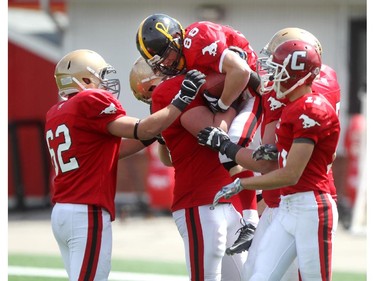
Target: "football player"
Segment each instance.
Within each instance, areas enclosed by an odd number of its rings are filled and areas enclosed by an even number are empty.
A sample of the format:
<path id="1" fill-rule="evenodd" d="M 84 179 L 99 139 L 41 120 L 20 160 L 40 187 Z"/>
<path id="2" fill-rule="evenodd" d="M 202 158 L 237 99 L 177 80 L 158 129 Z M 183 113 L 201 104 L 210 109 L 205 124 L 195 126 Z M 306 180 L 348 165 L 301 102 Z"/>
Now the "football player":
<path id="1" fill-rule="evenodd" d="M 242 267 L 246 253 L 239 254 L 232 257 L 225 255 L 225 249 L 231 245 L 236 239 L 236 230 L 241 227 L 240 220 L 241 216 L 231 203 L 231 200 L 220 200 L 219 206 L 213 210 L 210 209 L 212 198 L 223 183 L 227 184 L 233 180 L 218 159 L 216 152 L 198 144 L 196 140 L 197 133 L 208 125 L 219 125 L 226 131 L 237 112 L 232 107 L 224 113 L 213 114 L 208 108 L 202 95 L 198 95 L 196 98 L 174 123 L 161 133 L 170 154 L 170 160 L 175 170 L 175 182 L 172 206 L 172 214 L 185 246 L 185 258 L 190 280 L 240 280 Z M 162 81 L 157 87 L 148 87 L 151 80 L 144 76 L 146 71 L 142 70 L 138 80 L 136 74 L 141 64 L 146 68 L 143 58 L 132 68 L 132 76 L 133 84 L 137 86 L 134 95 L 137 97 L 141 96 L 150 101 L 152 106 L 152 112 L 157 112 L 167 105 L 179 89 L 179 85 L 183 76 L 179 75 Z M 149 77 L 154 77 L 154 71 L 148 68 Z M 148 90 L 152 88 L 152 96 Z"/>
<path id="2" fill-rule="evenodd" d="M 262 77 L 262 83 L 272 81 L 271 87 L 279 99 L 286 97 L 288 102 L 283 109 L 276 127 L 276 143 L 280 168 L 258 177 L 239 179 L 224 187 L 216 194 L 213 204 L 222 197 L 228 198 L 244 189 L 255 189 L 268 190 L 280 188 L 281 196 L 277 213 L 259 241 L 259 247 L 263 250 L 257 252 L 254 266 L 250 277 L 244 280 L 280 280 L 294 260 L 298 259 L 299 268 L 302 280 L 332 280 L 332 246 L 338 218 L 336 202 L 332 198 L 328 172 L 334 160 L 340 132 L 340 123 L 334 107 L 323 95 L 313 92 L 312 83 L 319 73 L 321 65 L 321 57 L 315 46 L 300 40 L 288 40 L 278 45 L 263 65 L 268 69 Z M 199 141 L 217 150 L 221 149 L 230 157 L 245 167 L 249 157 L 249 152 L 237 145 L 230 142 L 229 137 L 219 129 L 210 127 L 199 133 Z M 218 137 L 222 147 L 214 146 Z"/>
<path id="3" fill-rule="evenodd" d="M 236 99 L 245 91 L 245 98 L 240 112 L 233 121 L 228 133 L 232 140 L 242 146 L 255 148 L 261 143 L 256 131 L 260 125 L 262 112 L 261 99 L 256 92 L 259 87 L 259 80 L 256 70 L 257 55 L 253 50 L 244 35 L 238 31 L 230 27 L 206 21 L 194 22 L 184 29 L 176 19 L 164 14 L 153 14 L 142 21 L 137 31 L 136 40 L 137 48 L 149 65 L 168 75 L 173 75 L 186 70 L 197 69 L 206 74 L 212 72 L 225 73 L 225 82 L 223 91 L 219 99 L 206 94 L 206 101 L 213 112 L 225 112 Z M 238 239 L 232 246 L 227 249 L 227 254 L 231 255 L 247 250 L 250 246 L 254 231 L 259 219 L 257 211 L 256 193 L 252 191 L 247 191 L 232 200 L 236 201 L 237 208 L 242 211 L 244 224 L 239 233 Z M 234 178 L 254 176 L 253 172 L 249 170 L 244 170 L 233 161 L 224 155 L 219 155 L 221 162 Z"/>
<path id="4" fill-rule="evenodd" d="M 155 140 L 155 136 L 171 124 L 194 98 L 200 86 L 205 82 L 203 74 L 197 71 L 190 72 L 180 80 L 180 91 L 165 108 L 142 120 L 128 116 L 116 97 L 120 91 L 119 79 L 111 79 L 107 77 L 116 72 L 99 54 L 91 50 L 81 49 L 68 53 L 57 63 L 54 74 L 59 93 L 62 100 L 50 108 L 46 115 L 45 136 L 55 173 L 52 198 L 53 208 L 51 218 L 52 229 L 63 259 L 64 265 L 70 280 L 108 280 L 111 264 L 112 236 L 111 223 L 115 218 L 115 206 L 116 178 L 118 158 L 128 156 L 146 147 Z"/>
<path id="5" fill-rule="evenodd" d="M 280 190 L 276 189 L 272 190 L 264 190 L 262 193 L 263 200 L 258 203 L 258 208 L 264 206 L 264 210 L 260 219 L 247 260 L 244 266 L 244 280 L 248 280 L 253 268 L 257 254 L 258 248 L 258 241 L 264 234 L 268 226 L 276 214 L 280 199 Z M 263 94 L 263 100 L 264 114 L 262 124 L 262 143 L 267 144 L 275 144 L 275 128 L 283 110 L 288 103 L 288 98 L 278 98 L 275 91 L 271 90 Z M 288 27 L 280 30 L 274 34 L 266 46 L 262 49 L 261 54 L 266 57 L 259 58 L 260 65 L 265 62 L 274 51 L 278 45 L 289 40 L 301 40 L 314 46 L 318 53 L 322 55 L 323 50 L 320 41 L 311 33 L 303 29 L 295 27 Z M 312 91 L 323 95 L 331 104 L 335 109 L 337 114 L 339 113 L 340 99 L 340 90 L 335 71 L 329 66 L 322 64 L 320 72 L 312 83 Z M 298 266 L 295 261 L 281 280 L 286 281 L 298 280 Z M 329 172 L 331 196 L 337 201 L 336 188 L 334 184 L 332 169 Z M 270 147 L 266 145 L 268 152 L 263 154 L 270 158 L 277 158 L 277 154 L 274 147 Z M 261 159 L 262 155 L 255 152 L 257 159 Z M 261 146 L 260 149 L 265 148 Z"/>

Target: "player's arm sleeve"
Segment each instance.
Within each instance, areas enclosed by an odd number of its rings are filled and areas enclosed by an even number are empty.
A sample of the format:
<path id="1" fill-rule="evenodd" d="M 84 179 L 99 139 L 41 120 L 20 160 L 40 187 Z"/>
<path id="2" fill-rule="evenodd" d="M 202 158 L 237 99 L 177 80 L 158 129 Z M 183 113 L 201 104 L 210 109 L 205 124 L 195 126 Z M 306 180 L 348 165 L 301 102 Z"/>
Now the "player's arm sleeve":
<path id="1" fill-rule="evenodd" d="M 121 117 L 126 115 L 126 113 L 121 104 L 121 103 L 110 94 L 107 94 L 99 92 L 94 92 L 86 98 L 82 99 L 81 108 L 85 114 L 86 118 L 91 120 L 93 122 L 87 122 L 88 129 L 97 131 L 103 133 L 109 134 L 107 127 L 108 123 L 109 123 Z"/>
<path id="2" fill-rule="evenodd" d="M 316 144 L 329 130 L 327 130 L 327 126 L 329 126 L 329 119 L 328 121 L 329 116 L 323 111 L 319 109 L 315 108 L 310 108 L 309 110 L 301 111 L 295 116 L 298 118 L 294 118 L 294 137 L 293 137 L 296 142 L 307 142 Z M 305 115 L 311 121 L 304 121 Z"/>

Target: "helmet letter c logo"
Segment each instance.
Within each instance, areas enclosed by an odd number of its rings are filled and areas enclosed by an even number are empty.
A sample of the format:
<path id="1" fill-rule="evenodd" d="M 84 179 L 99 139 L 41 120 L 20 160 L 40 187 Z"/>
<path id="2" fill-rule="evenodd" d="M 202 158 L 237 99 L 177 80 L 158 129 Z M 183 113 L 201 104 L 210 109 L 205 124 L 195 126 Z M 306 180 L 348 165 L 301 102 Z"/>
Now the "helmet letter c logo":
<path id="1" fill-rule="evenodd" d="M 292 55 L 291 65 L 291 69 L 294 70 L 304 70 L 305 68 L 305 63 L 300 63 L 298 62 L 298 58 L 303 57 L 301 58 L 305 58 L 307 56 L 307 52 L 305 51 L 295 51 Z"/>

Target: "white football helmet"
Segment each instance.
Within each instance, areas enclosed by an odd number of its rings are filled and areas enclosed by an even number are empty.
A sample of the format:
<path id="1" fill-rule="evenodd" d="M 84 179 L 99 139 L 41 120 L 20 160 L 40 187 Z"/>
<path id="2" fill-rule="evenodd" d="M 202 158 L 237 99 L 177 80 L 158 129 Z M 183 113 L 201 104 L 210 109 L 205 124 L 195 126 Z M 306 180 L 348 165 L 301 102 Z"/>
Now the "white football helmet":
<path id="1" fill-rule="evenodd" d="M 105 76 L 111 73 L 116 73 L 116 70 L 103 59 L 100 55 L 93 51 L 85 49 L 81 49 L 70 52 L 66 55 L 57 63 L 54 76 L 55 76 L 57 86 L 59 90 L 59 95 L 65 100 L 69 95 L 77 93 L 89 88 L 105 89 L 118 97 L 120 92 L 120 83 L 119 79 L 106 79 Z"/>
<path id="2" fill-rule="evenodd" d="M 151 100 L 152 100 L 151 96 L 153 91 L 159 83 L 163 81 L 167 76 L 162 74 L 156 70 L 154 71 L 148 64 L 143 57 L 139 57 L 134 63 L 129 76 L 130 86 L 135 98 L 139 100 L 148 104 L 151 104 Z"/>

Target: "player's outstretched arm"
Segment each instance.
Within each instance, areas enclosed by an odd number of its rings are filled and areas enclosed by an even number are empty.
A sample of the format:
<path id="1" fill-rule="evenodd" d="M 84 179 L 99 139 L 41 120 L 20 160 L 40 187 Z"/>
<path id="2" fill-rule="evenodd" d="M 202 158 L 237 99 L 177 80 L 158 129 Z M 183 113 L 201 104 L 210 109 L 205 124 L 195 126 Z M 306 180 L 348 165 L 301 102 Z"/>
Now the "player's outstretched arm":
<path id="1" fill-rule="evenodd" d="M 265 173 L 278 168 L 277 161 L 268 161 L 262 160 L 256 161 L 252 156 L 253 151 L 249 149 L 240 146 L 232 142 L 229 137 L 224 131 L 219 128 L 213 127 L 206 127 L 205 129 L 201 130 L 197 136 L 199 144 L 210 147 L 212 149 L 224 154 L 235 162 L 243 167 L 243 168 L 262 173 Z"/>
<path id="2" fill-rule="evenodd" d="M 166 128 L 172 124 L 173 122 L 181 113 L 194 99 L 200 88 L 205 82 L 205 75 L 197 70 L 191 70 L 186 75 L 181 85 L 180 91 L 176 95 L 171 104 L 141 120 L 137 118 L 126 116 L 116 119 L 108 124 L 108 129 L 111 134 L 121 137 L 132 138 L 143 140 L 149 140 L 154 138 Z"/>
<path id="3" fill-rule="evenodd" d="M 221 188 L 221 190 L 217 192 L 215 196 L 212 204 L 211 209 L 214 209 L 215 207 L 219 202 L 221 198 L 223 198 L 228 199 L 237 194 L 243 190 L 243 187 L 239 178 L 238 177 L 235 181 Z"/>

